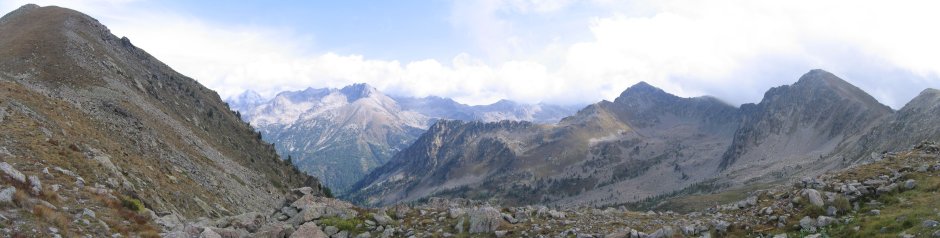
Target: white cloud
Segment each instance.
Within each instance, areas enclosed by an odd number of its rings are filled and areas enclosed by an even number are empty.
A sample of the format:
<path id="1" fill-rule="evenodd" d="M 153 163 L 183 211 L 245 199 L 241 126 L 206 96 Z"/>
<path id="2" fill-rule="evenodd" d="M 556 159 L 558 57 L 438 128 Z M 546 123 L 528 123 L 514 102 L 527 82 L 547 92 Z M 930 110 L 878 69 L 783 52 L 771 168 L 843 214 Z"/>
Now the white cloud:
<path id="1" fill-rule="evenodd" d="M 615 98 L 624 88 L 643 80 L 681 96 L 714 95 L 734 103 L 756 102 L 769 87 L 792 83 L 801 74 L 815 67 L 830 70 L 869 92 L 883 102 L 897 108 L 926 87 L 938 87 L 940 71 L 940 32 L 931 28 L 940 18 L 940 1 L 833 1 L 783 0 L 761 1 L 730 0 L 690 1 L 557 1 L 523 0 L 454 1 L 451 20 L 455 27 L 477 42 L 479 49 L 465 49 L 482 55 L 459 54 L 446 62 L 431 59 L 409 62 L 370 59 L 363 56 L 309 51 L 312 38 L 285 27 L 223 25 L 166 11 L 133 8 L 122 1 L 67 1 L 99 19 L 117 34 L 128 36 L 133 42 L 181 72 L 192 77 L 226 97 L 250 88 L 269 96 L 277 91 L 310 87 L 339 87 L 353 83 L 366 82 L 393 94 L 417 96 L 438 95 L 473 104 L 489 103 L 504 98 L 526 102 L 586 103 Z M 538 40 L 545 32 L 585 32 L 579 41 Z M 540 28 L 532 16 L 563 19 L 552 22 L 572 21 L 577 24 Z M 590 3 L 603 10 L 594 14 L 567 14 Z M 0 6 L 11 11 L 19 2 L 5 1 Z"/>

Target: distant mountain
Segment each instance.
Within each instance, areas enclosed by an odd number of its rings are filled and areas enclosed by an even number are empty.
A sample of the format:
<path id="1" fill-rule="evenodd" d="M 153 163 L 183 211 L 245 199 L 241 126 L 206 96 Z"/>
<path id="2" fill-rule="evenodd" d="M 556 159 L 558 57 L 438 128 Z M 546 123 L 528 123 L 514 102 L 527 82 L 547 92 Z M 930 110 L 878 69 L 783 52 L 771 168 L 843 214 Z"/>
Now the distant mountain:
<path id="1" fill-rule="evenodd" d="M 903 148 L 925 139 L 940 139 L 940 124 L 936 116 L 940 109 L 940 93 L 936 90 L 927 90 L 898 112 L 894 112 L 860 89 L 823 70 L 811 70 L 794 84 L 770 89 L 760 103 L 733 107 L 711 97 L 679 98 L 643 82 L 626 89 L 614 102 L 603 101 L 589 106 L 555 125 L 542 125 L 441 121 L 420 137 L 416 142 L 356 184 L 348 198 L 365 205 L 383 205 L 423 199 L 431 196 L 456 197 L 490 200 L 511 205 L 535 204 L 576 205 L 613 205 L 673 194 L 704 192 L 756 183 L 769 183 L 840 168 L 875 159 L 881 150 Z"/>
<path id="2" fill-rule="evenodd" d="M 112 34 L 107 27 L 91 17 L 73 10 L 52 6 L 44 7 L 28 4 L 0 18 L 0 167 L 0 186 L 7 196 L 0 209 L 3 236 L 23 237 L 64 236 L 108 237 L 120 233 L 126 236 L 156 236 L 154 219 L 162 217 L 176 220 L 201 217 L 217 217 L 252 211 L 266 211 L 277 207 L 289 197 L 291 187 L 312 186 L 319 195 L 317 181 L 280 160 L 271 145 L 260 140 L 258 134 L 232 112 L 214 91 L 175 71 L 132 43 L 128 38 L 120 38 Z M 10 200 L 15 191 L 15 205 Z"/>
<path id="3" fill-rule="evenodd" d="M 406 97 L 389 97 L 368 84 L 355 84 L 339 89 L 324 88 L 282 92 L 269 100 L 262 100 L 256 93 L 249 91 L 228 100 L 229 104 L 262 133 L 264 139 L 274 144 L 283 158 L 289 158 L 303 170 L 320 178 L 338 194 L 342 194 L 353 184 L 373 169 L 383 164 L 396 153 L 407 147 L 437 119 L 451 119 L 492 121 L 507 120 L 528 120 L 545 123 L 553 123 L 574 112 L 575 108 L 542 104 L 532 105 L 520 104 L 504 100 L 492 105 L 472 106 L 458 103 L 450 99 L 437 97 L 412 98 Z"/>
<path id="4" fill-rule="evenodd" d="M 626 89 L 614 102 L 604 101 L 589 106 L 555 125 L 540 125 L 502 122 L 498 123 L 440 121 L 412 145 L 358 183 L 352 189 L 360 192 L 350 194 L 349 199 L 371 205 L 382 205 L 416 200 L 430 196 L 460 197 L 476 199 L 494 199 L 507 204 L 586 204 L 613 203 L 642 198 L 679 189 L 712 177 L 719 172 L 715 169 L 720 162 L 720 156 L 730 144 L 740 116 L 735 108 L 711 97 L 679 98 L 643 82 Z"/>
<path id="5" fill-rule="evenodd" d="M 894 112 L 888 107 L 881 104 L 867 93 L 830 73 L 822 70 L 813 70 L 803 76 L 793 85 L 776 87 L 769 90 L 759 104 L 745 104 L 740 108 L 743 114 L 741 127 L 735 132 L 734 142 L 723 157 L 721 166 L 722 170 L 742 170 L 752 174 L 745 177 L 760 176 L 767 172 L 781 169 L 786 166 L 809 163 L 828 156 L 839 148 L 856 143 L 863 134 L 871 129 Z"/>

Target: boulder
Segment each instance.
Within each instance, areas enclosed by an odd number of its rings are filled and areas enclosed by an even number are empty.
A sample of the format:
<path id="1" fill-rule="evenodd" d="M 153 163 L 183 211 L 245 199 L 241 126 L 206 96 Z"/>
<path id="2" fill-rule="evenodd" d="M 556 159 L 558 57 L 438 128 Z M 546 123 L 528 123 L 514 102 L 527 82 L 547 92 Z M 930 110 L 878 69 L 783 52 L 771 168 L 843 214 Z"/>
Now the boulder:
<path id="1" fill-rule="evenodd" d="M 294 231 L 292 225 L 282 224 L 273 224 L 269 225 L 266 225 L 259 229 L 260 230 L 251 236 L 255 237 L 278 238 L 284 238 L 288 237 Z"/>
<path id="2" fill-rule="evenodd" d="M 831 217 L 825 216 L 820 216 L 816 219 L 817 223 L 817 227 L 826 227 L 836 222 L 836 219 Z"/>
<path id="3" fill-rule="evenodd" d="M 566 218 L 566 214 L 563 212 L 558 211 L 554 210 L 549 210 L 548 213 L 552 218 L 559 219 L 564 219 Z"/>
<path id="4" fill-rule="evenodd" d="M 813 205 L 821 207 L 824 206 L 824 201 L 821 195 L 817 190 L 813 189 L 804 189 L 803 194 L 808 200 Z"/>
<path id="5" fill-rule="evenodd" d="M 512 224 L 515 224 L 519 222 L 518 220 L 511 215 L 507 213 L 502 213 L 502 215 L 503 219 Z"/>
<path id="6" fill-rule="evenodd" d="M 291 234 L 290 238 L 327 238 L 328 236 L 318 227 L 313 222 L 309 222 L 303 224 L 297 228 L 295 232 Z"/>
<path id="7" fill-rule="evenodd" d="M 9 204 L 13 203 L 14 194 L 16 193 L 16 188 L 14 187 L 8 187 L 1 190 L 0 191 L 0 204 Z"/>
<path id="8" fill-rule="evenodd" d="M 675 232 L 674 232 L 673 228 L 669 226 L 664 227 L 657 230 L 651 234 L 648 235 L 649 238 L 662 238 L 673 237 Z"/>
<path id="9" fill-rule="evenodd" d="M 231 227 L 235 229 L 244 229 L 250 233 L 254 233 L 258 231 L 266 222 L 266 217 L 258 212 L 251 212 L 249 213 L 242 214 L 235 216 L 229 217 L 222 220 L 220 227 Z"/>
<path id="10" fill-rule="evenodd" d="M 746 208 L 757 205 L 757 196 L 751 196 L 747 198 L 738 202 L 737 205 L 738 208 Z"/>
<path id="11" fill-rule="evenodd" d="M 940 226 L 940 222 L 939 224 L 938 221 L 932 220 L 924 220 L 923 222 L 923 226 L 929 228 L 933 228 L 939 226 Z"/>
<path id="12" fill-rule="evenodd" d="M 810 216 L 804 216 L 799 222 L 800 226 L 803 231 L 806 231 L 811 233 L 815 233 L 817 223 L 815 219 L 808 217 Z"/>
<path id="13" fill-rule="evenodd" d="M 211 229 L 209 228 L 204 228 L 202 232 L 199 234 L 199 238 L 222 238 L 222 236 Z"/>
<path id="14" fill-rule="evenodd" d="M 905 190 L 910 190 L 916 187 L 916 181 L 912 179 L 909 179 L 904 182 L 904 186 Z"/>
<path id="15" fill-rule="evenodd" d="M 298 214 L 298 210 L 295 208 L 291 206 L 285 206 L 280 209 L 280 212 L 285 215 L 289 217 L 293 217 L 297 215 Z"/>
<path id="16" fill-rule="evenodd" d="M 883 186 L 877 188 L 876 191 L 878 194 L 889 193 L 893 192 L 897 190 L 899 186 L 895 183 L 891 183 L 891 184 Z"/>
<path id="17" fill-rule="evenodd" d="M 487 233 L 495 231 L 499 226 L 502 220 L 501 213 L 495 208 L 488 206 L 472 210 L 468 213 L 470 222 L 469 233 Z"/>
<path id="18" fill-rule="evenodd" d="M 308 195 L 313 193 L 314 189 L 310 187 L 302 187 L 300 188 L 292 189 L 292 193 L 293 191 L 295 195 L 301 196 Z"/>
<path id="19" fill-rule="evenodd" d="M 719 234 L 726 233 L 731 225 L 729 222 L 722 220 L 716 220 L 712 222 L 712 223 L 715 229 L 715 231 L 719 233 Z"/>
<path id="20" fill-rule="evenodd" d="M 26 176 L 6 162 L 0 162 L 0 171 L 1 171 L 7 176 L 16 181 L 20 183 L 26 183 Z"/>
<path id="21" fill-rule="evenodd" d="M 384 213 L 373 213 L 372 216 L 375 221 L 378 225 L 383 226 L 388 225 L 394 222 L 394 220 L 386 214 Z"/>
<path id="22" fill-rule="evenodd" d="M 326 226 L 323 231 L 328 235 L 333 235 L 339 232 L 339 229 L 337 227 L 333 226 Z"/>
<path id="23" fill-rule="evenodd" d="M 838 212 L 838 210 L 837 208 L 833 206 L 829 206 L 826 211 L 826 214 L 829 216 L 836 216 Z"/>
<path id="24" fill-rule="evenodd" d="M 623 230 L 611 233 L 610 233 L 603 237 L 608 238 L 629 238 L 630 232 L 629 234 L 629 230 Z"/>

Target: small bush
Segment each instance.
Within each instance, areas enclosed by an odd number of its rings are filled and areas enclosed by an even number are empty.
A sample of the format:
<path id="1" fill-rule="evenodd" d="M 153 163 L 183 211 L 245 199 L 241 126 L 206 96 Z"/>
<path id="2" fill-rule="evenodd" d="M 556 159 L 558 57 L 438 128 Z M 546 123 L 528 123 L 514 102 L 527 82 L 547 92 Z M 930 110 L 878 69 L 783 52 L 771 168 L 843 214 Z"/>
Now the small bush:
<path id="1" fill-rule="evenodd" d="M 121 196 L 121 204 L 123 207 L 133 211 L 139 212 L 144 210 L 143 209 L 145 208 L 141 201 L 137 199 L 125 196 Z"/>
<path id="2" fill-rule="evenodd" d="M 846 213 L 852 209 L 852 205 L 848 199 L 842 196 L 838 196 L 835 200 L 833 204 L 838 210 L 844 213 Z"/>
<path id="3" fill-rule="evenodd" d="M 805 216 L 809 216 L 814 218 L 819 216 L 821 215 L 825 215 L 825 209 L 819 206 L 814 205 L 807 202 L 804 202 L 803 206 L 802 215 Z"/>

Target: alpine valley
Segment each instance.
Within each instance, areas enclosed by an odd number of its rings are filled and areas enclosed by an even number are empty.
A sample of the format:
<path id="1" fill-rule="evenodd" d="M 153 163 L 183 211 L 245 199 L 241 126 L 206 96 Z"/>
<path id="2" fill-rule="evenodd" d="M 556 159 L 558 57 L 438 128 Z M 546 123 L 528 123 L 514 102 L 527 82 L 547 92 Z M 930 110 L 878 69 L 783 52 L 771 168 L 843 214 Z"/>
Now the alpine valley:
<path id="1" fill-rule="evenodd" d="M 272 238 L 327 237 L 580 237 L 643 238 L 692 237 L 940 237 L 940 119 L 940 90 L 926 89 L 898 110 L 890 109 L 859 88 L 825 70 L 810 70 L 792 84 L 769 89 L 759 103 L 734 106 L 710 96 L 682 98 L 640 81 L 614 99 L 576 108 L 544 104 L 528 105 L 504 100 L 491 105 L 469 106 L 441 97 L 416 98 L 389 96 L 368 85 L 280 92 L 270 100 L 250 91 L 226 101 L 195 80 L 176 71 L 88 15 L 66 8 L 28 4 L 0 17 L 0 237 L 268 237 Z"/>

